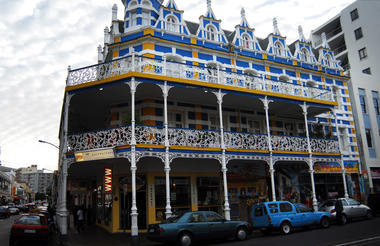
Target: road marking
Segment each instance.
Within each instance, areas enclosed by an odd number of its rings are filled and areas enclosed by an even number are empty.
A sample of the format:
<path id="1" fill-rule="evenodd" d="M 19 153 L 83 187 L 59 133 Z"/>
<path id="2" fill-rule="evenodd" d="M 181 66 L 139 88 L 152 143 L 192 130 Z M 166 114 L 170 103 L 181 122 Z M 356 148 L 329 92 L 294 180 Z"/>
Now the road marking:
<path id="1" fill-rule="evenodd" d="M 373 237 L 365 239 L 354 241 L 344 243 L 335 245 L 333 246 L 346 246 L 355 245 L 361 243 L 367 242 L 375 240 L 380 239 L 380 236 L 377 236 Z"/>

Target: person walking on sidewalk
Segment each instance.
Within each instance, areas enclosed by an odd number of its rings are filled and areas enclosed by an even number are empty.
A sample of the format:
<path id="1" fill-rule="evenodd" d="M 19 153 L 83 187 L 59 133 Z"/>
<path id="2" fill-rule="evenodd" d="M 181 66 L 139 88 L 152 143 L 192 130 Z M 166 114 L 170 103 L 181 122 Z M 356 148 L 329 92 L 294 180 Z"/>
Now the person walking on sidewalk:
<path id="1" fill-rule="evenodd" d="M 84 229 L 84 214 L 83 209 L 84 208 L 80 207 L 77 212 L 77 230 L 79 235 L 80 231 Z"/>
<path id="2" fill-rule="evenodd" d="M 336 219 L 338 223 L 338 224 L 342 225 L 346 222 L 343 219 L 343 204 L 341 199 L 337 199 L 337 200 L 335 204 Z"/>

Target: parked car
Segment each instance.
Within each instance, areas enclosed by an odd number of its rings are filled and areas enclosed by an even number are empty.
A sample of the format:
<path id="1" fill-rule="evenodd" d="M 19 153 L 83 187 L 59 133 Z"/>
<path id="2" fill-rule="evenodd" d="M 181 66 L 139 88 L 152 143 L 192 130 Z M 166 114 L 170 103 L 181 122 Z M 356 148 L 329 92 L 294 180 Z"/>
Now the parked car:
<path id="1" fill-rule="evenodd" d="M 15 220 L 14 224 L 13 224 L 10 232 L 9 243 L 10 246 L 15 245 L 19 241 L 31 240 L 35 241 L 35 240 L 47 242 L 49 239 L 49 228 L 47 219 L 44 215 L 40 214 L 23 214 Z"/>
<path id="2" fill-rule="evenodd" d="M 161 223 L 148 225 L 148 231 L 147 238 L 153 241 L 162 242 L 176 242 L 182 246 L 190 246 L 194 241 L 230 238 L 234 238 L 238 240 L 245 240 L 249 231 L 249 223 L 242 221 L 227 221 L 223 216 L 211 211 L 199 211 L 195 212 L 189 212 L 174 215 Z"/>
<path id="3" fill-rule="evenodd" d="M 7 210 L 9 210 L 10 215 L 15 215 L 19 214 L 19 209 L 16 207 L 11 207 Z"/>
<path id="4" fill-rule="evenodd" d="M 348 220 L 356 218 L 366 218 L 370 219 L 373 217 L 373 213 L 371 209 L 367 206 L 353 199 L 349 198 L 337 198 L 342 201 L 343 207 L 343 211 L 341 224 L 345 224 Z M 323 211 L 328 212 L 331 214 L 331 218 L 334 219 L 336 218 L 335 204 L 337 200 L 337 199 L 330 199 L 320 204 L 319 209 L 319 211 Z"/>
<path id="5" fill-rule="evenodd" d="M 6 218 L 10 217 L 10 215 L 8 207 L 4 206 L 0 206 L 0 218 Z"/>
<path id="6" fill-rule="evenodd" d="M 279 230 L 283 234 L 289 234 L 294 227 L 302 227 L 314 225 L 319 225 L 323 228 L 328 228 L 330 224 L 330 214 L 327 212 L 318 212 L 320 211 L 313 212 L 313 210 L 302 204 L 293 204 L 289 202 L 285 201 L 279 201 L 275 202 L 266 202 L 254 205 L 252 209 L 252 224 L 253 228 L 259 229 L 265 234 L 270 234 L 274 230 Z"/>
<path id="7" fill-rule="evenodd" d="M 380 193 L 375 193 L 373 194 L 369 194 L 368 199 L 368 208 L 369 206 L 375 215 L 380 214 Z"/>

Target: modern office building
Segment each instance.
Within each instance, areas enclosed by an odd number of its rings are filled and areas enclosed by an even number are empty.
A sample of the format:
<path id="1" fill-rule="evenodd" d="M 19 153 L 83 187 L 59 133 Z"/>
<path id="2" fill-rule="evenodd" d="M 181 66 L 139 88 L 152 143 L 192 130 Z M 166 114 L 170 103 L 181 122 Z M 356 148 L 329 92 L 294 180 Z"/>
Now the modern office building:
<path id="1" fill-rule="evenodd" d="M 378 59 L 380 52 L 378 41 L 380 37 L 380 31 L 378 27 L 380 8 L 380 2 L 373 0 L 358 0 L 344 9 L 336 16 L 312 31 L 311 38 L 315 47 L 317 48 L 322 46 L 321 34 L 325 33 L 329 47 L 333 50 L 336 58 L 341 61 L 341 65 L 345 70 L 346 74 L 350 76 L 349 86 L 351 102 L 353 106 L 352 111 L 354 115 L 359 145 L 360 149 L 363 174 L 368 175 L 370 188 L 374 191 L 380 192 L 380 107 L 379 103 L 380 83 L 380 63 Z"/>
<path id="2" fill-rule="evenodd" d="M 53 174 L 51 173 L 47 173 L 42 170 L 38 170 L 36 165 L 32 165 L 29 167 L 25 168 L 21 168 L 16 171 L 16 179 L 27 183 L 32 193 L 46 193 L 47 189 L 50 188 L 51 184 L 53 180 Z"/>
<path id="3" fill-rule="evenodd" d="M 136 236 L 139 229 L 146 229 L 147 224 L 159 222 L 174 212 L 186 210 L 212 210 L 223 214 L 228 218 L 248 220 L 249 209 L 255 202 L 280 199 L 302 202 L 316 207 L 319 200 L 337 196 L 360 196 L 359 157 L 346 76 L 327 43 L 315 50 L 306 40 L 299 26 L 299 40 L 289 45 L 280 33 L 277 19 L 273 20 L 273 32 L 263 39 L 255 37 L 253 28 L 247 23 L 245 10 L 241 10 L 241 20 L 233 31 L 222 30 L 222 21 L 216 18 L 209 0 L 205 12 L 196 23 L 184 21 L 183 14 L 174 1 L 144 0 L 122 0 L 126 13 L 122 20 L 117 19 L 117 5 L 112 8 L 112 26 L 104 28 L 104 45 L 98 48 L 98 64 L 68 70 L 60 129 L 60 160 L 57 216 L 62 234 L 66 234 L 67 210 L 84 205 L 95 217 L 96 223 L 112 232 L 131 231 L 132 236 Z"/>

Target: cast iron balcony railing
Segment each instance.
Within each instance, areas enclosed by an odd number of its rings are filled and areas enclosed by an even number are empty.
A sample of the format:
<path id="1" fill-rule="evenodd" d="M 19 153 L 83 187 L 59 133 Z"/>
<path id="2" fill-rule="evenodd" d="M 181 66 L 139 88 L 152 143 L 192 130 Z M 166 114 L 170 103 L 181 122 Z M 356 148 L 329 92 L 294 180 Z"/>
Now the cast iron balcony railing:
<path id="1" fill-rule="evenodd" d="M 83 151 L 96 149 L 116 147 L 130 144 L 131 140 L 131 126 L 125 126 L 116 128 L 91 132 L 68 135 L 68 141 L 70 148 L 74 151 Z M 170 146 L 209 148 L 220 148 L 220 131 L 176 128 L 168 128 Z M 224 138 L 227 149 L 238 149 L 268 151 L 267 135 L 263 134 L 234 132 L 224 132 Z M 303 137 L 287 136 L 271 135 L 272 148 L 274 151 L 307 152 L 307 139 Z M 136 128 L 136 143 L 148 145 L 164 145 L 165 135 L 164 127 L 148 126 L 144 126 L 138 125 Z M 339 153 L 338 143 L 336 139 L 319 139 L 311 138 L 311 148 L 313 153 Z"/>
<path id="2" fill-rule="evenodd" d="M 323 88 L 309 87 L 282 81 L 278 81 L 266 78 L 263 76 L 255 76 L 248 73 L 239 72 L 235 72 L 219 69 L 212 67 L 192 65 L 170 61 L 133 55 L 113 60 L 109 62 L 72 70 L 68 71 L 67 86 L 73 86 L 123 75 L 131 72 L 135 72 L 165 76 L 181 79 L 193 80 L 208 83 L 226 85 L 241 88 L 251 89 L 263 92 L 282 94 L 300 97 L 316 99 L 333 102 L 333 97 L 332 92 Z M 243 71 L 247 68 L 241 68 L 237 67 L 237 71 Z"/>

